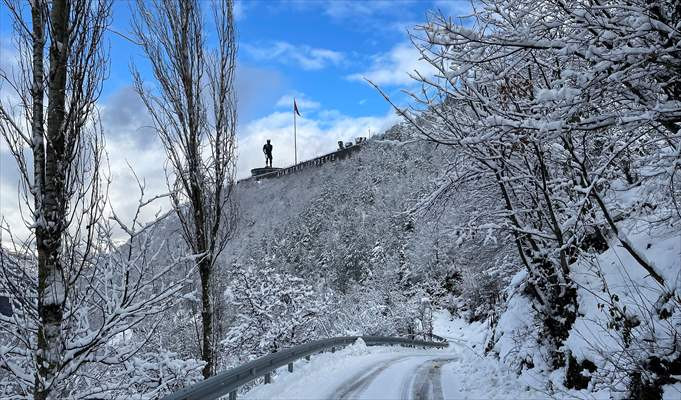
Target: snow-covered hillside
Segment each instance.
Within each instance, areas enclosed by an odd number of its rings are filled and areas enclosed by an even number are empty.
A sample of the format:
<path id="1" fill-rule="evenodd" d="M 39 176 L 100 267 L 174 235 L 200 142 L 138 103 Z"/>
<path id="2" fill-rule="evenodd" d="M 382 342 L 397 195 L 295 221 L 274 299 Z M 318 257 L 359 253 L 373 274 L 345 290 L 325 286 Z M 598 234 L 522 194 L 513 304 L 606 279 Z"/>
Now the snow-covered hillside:
<path id="1" fill-rule="evenodd" d="M 563 348 L 571 357 L 567 367 L 552 371 L 547 362 L 547 356 L 541 346 L 542 339 L 537 335 L 536 314 L 529 299 L 523 293 L 527 275 L 524 270 L 517 275 L 506 290 L 509 300 L 496 325 L 495 337 L 488 345 L 492 352 L 537 387 L 544 388 L 560 398 L 622 398 L 629 395 L 628 374 L 637 367 L 643 358 L 672 356 L 678 343 L 678 330 L 681 323 L 672 298 L 676 288 L 662 288 L 638 266 L 635 260 L 619 246 L 611 243 L 611 247 L 603 253 L 586 255 L 571 267 L 571 274 L 578 286 L 578 314 Z M 627 234 L 639 248 L 646 248 L 645 254 L 663 274 L 666 281 L 673 285 L 681 284 L 681 239 L 677 227 L 671 226 L 655 229 L 641 228 L 647 224 L 637 224 Z M 672 372 L 659 365 L 659 377 L 648 377 L 663 382 L 664 398 L 674 399 L 681 398 L 681 386 L 677 384 L 665 384 L 665 374 Z M 565 388 L 565 382 L 571 382 L 573 387 Z"/>
<path id="2" fill-rule="evenodd" d="M 343 334 L 404 334 L 433 329 L 470 353 L 456 369 L 470 368 L 475 379 L 490 376 L 489 368 L 506 371 L 506 378 L 493 378 L 483 392 L 461 382 L 462 376 L 446 376 L 449 367 L 442 369 L 444 386 L 456 384 L 457 393 L 494 397 L 621 398 L 630 390 L 627 377 L 638 360 L 674 346 L 679 321 L 673 305 L 659 303 L 665 292 L 615 240 L 608 240 L 607 250 L 584 252 L 569 269 L 577 286 L 578 314 L 561 351 L 571 355 L 563 368 L 553 369 L 541 336 L 541 320 L 527 291 L 527 273 L 521 266 L 510 239 L 486 229 L 480 200 L 471 192 L 452 190 L 446 199 L 437 198 L 448 173 L 446 154 L 432 145 L 403 134 L 402 140 L 373 140 L 355 158 L 283 178 L 249 183 L 239 188 L 241 219 L 238 232 L 224 256 L 236 271 L 224 290 L 233 310 L 239 309 L 227 332 L 224 347 L 247 358 L 315 337 Z M 675 224 L 653 224 L 666 210 L 635 207 L 647 200 L 654 204 L 659 194 L 646 185 L 627 185 L 622 180 L 610 201 L 623 209 L 639 209 L 637 221 L 624 224 L 621 235 L 627 235 L 672 285 L 680 283 L 681 238 Z M 295 377 L 284 377 L 284 389 L 277 385 L 253 391 L 254 398 L 283 390 L 281 396 L 312 396 Z M 456 316 L 450 320 L 448 311 L 424 315 L 423 298 L 435 309 L 451 310 Z M 678 385 L 665 385 L 663 390 L 666 399 L 681 395 Z M 669 307 L 670 319 L 652 315 L 651 311 Z M 475 211 L 481 214 L 474 229 L 467 217 Z M 511 391 L 508 381 L 519 379 Z M 468 223 L 471 231 L 462 233 Z"/>
<path id="3" fill-rule="evenodd" d="M 438 186 L 445 158 L 432 144 L 410 140 L 395 140 L 389 136 L 371 141 L 350 159 L 308 169 L 286 177 L 241 183 L 238 188 L 239 218 L 238 229 L 222 255 L 225 272 L 220 283 L 228 305 L 225 313 L 231 317 L 226 323 L 225 350 L 243 359 L 312 338 L 352 333 L 375 334 L 403 334 L 420 332 L 430 323 L 420 313 L 425 312 L 423 302 L 442 297 L 446 290 L 435 282 L 444 281 L 452 274 L 447 247 L 434 244 L 444 238 L 437 226 L 410 213 Z"/>

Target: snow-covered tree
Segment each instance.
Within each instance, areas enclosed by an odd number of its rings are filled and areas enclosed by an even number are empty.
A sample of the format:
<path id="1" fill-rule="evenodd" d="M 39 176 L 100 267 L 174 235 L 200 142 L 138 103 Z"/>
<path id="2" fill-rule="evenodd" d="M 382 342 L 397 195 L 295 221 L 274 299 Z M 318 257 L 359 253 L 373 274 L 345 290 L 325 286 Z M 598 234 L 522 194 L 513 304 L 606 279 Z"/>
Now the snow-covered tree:
<path id="1" fill-rule="evenodd" d="M 85 1 L 30 2 L 30 20 L 21 2 L 5 2 L 13 17 L 20 60 L 18 71 L 3 71 L 2 76 L 5 84 L 15 90 L 20 104 L 3 104 L 0 108 L 0 127 L 2 134 L 17 162 L 22 180 L 22 187 L 30 221 L 27 225 L 34 235 L 37 267 L 36 292 L 25 304 L 34 310 L 29 315 L 35 318 L 32 335 L 24 336 L 22 340 L 31 340 L 35 358 L 33 366 L 34 382 L 23 382 L 22 389 L 33 392 L 36 399 L 54 397 L 60 392 L 64 376 L 71 373 L 63 358 L 69 338 L 64 324 L 72 317 L 69 312 L 69 303 L 73 298 L 72 291 L 81 274 L 87 269 L 87 261 L 93 249 L 94 223 L 101 216 L 99 171 L 101 151 L 96 130 L 93 126 L 94 106 L 106 69 L 106 59 L 101 50 L 102 36 L 108 23 L 110 3 Z M 26 155 L 29 151 L 32 157 L 32 172 Z"/>
<path id="2" fill-rule="evenodd" d="M 182 238 L 196 256 L 201 290 L 201 358 L 205 361 L 204 376 L 209 377 L 215 373 L 216 333 L 214 329 L 214 271 L 219 255 L 224 248 L 232 232 L 235 209 L 232 200 L 236 155 L 236 93 L 233 85 L 236 65 L 236 40 L 232 0 L 217 0 L 211 2 L 216 44 L 213 50 L 206 45 L 201 1 L 137 1 L 134 26 L 135 34 L 151 64 L 157 86 L 149 89 L 137 71 L 133 71 L 136 89 L 145 104 L 166 152 L 172 170 L 168 173 L 168 184 L 174 209 L 182 229 Z"/>
<path id="3" fill-rule="evenodd" d="M 131 221 L 124 221 L 108 206 L 104 140 L 95 104 L 109 63 L 102 42 L 109 22 L 111 2 L 80 0 L 75 1 L 33 1 L 29 3 L 7 1 L 5 5 L 12 17 L 19 62 L 0 72 L 3 86 L 15 92 L 0 105 L 0 132 L 16 162 L 19 173 L 21 206 L 29 236 L 25 238 L 15 234 L 18 227 L 4 225 L 1 255 L 0 292 L 10 297 L 12 316 L 0 315 L 0 393 L 15 398 L 124 398 L 158 389 L 149 385 L 141 391 L 129 378 L 143 373 L 135 365 L 150 365 L 160 347 L 150 351 L 147 345 L 156 332 L 156 325 L 183 285 L 184 279 L 166 279 L 170 271 L 187 261 L 185 256 L 155 236 L 156 222 L 142 223 L 141 214 L 158 198 L 146 198 L 142 184 L 137 210 Z M 166 375 L 155 383 L 164 387 L 154 394 L 159 396 L 170 387 L 195 381 L 201 364 L 191 360 L 182 365 L 177 375 Z M 174 254 L 169 263 L 159 262 L 159 254 Z"/>
<path id="4" fill-rule="evenodd" d="M 320 337 L 319 322 L 326 313 L 329 300 L 324 294 L 315 291 L 311 283 L 282 267 L 273 255 L 263 249 L 253 253 L 254 257 L 247 261 L 245 265 L 234 266 L 229 285 L 226 290 L 227 307 L 233 310 L 234 315 L 223 341 L 223 350 L 232 357 L 232 362 L 259 355 L 270 353 Z"/>
<path id="5" fill-rule="evenodd" d="M 452 149 L 453 181 L 476 182 L 481 186 L 470 193 L 485 192 L 497 200 L 497 206 L 472 215 L 470 220 L 487 215 L 477 226 L 479 231 L 495 231 L 511 235 L 517 248 L 517 254 L 528 273 L 526 291 L 532 295 L 533 305 L 541 317 L 544 335 L 539 335 L 549 347 L 553 367 L 560 367 L 567 361 L 562 347 L 578 314 L 577 290 L 570 268 L 586 252 L 602 252 L 610 246 L 622 247 L 641 269 L 656 282 L 662 297 L 675 286 L 660 268 L 625 234 L 634 216 L 658 225 L 678 220 L 678 175 L 680 151 L 681 94 L 679 76 L 679 3 L 667 1 L 587 2 L 505 0 L 477 3 L 470 19 L 456 20 L 433 13 L 426 24 L 417 28 L 412 39 L 422 58 L 438 71 L 432 78 L 415 73 L 414 78 L 422 84 L 422 90 L 412 94 L 414 109 L 395 108 L 427 139 Z M 617 193 L 636 185 L 657 186 L 661 192 L 633 202 L 618 198 Z M 647 216 L 646 207 L 654 208 L 663 203 L 665 216 L 656 220 Z"/>

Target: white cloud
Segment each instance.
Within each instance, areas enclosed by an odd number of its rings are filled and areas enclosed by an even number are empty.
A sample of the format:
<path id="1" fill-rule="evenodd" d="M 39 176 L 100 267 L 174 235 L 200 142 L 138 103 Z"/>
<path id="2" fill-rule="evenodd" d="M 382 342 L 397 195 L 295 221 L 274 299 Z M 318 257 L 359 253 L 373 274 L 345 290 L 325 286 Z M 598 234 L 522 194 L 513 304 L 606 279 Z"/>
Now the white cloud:
<path id="1" fill-rule="evenodd" d="M 347 77 L 351 80 L 362 81 L 366 78 L 378 85 L 409 85 L 415 82 L 409 75 L 417 71 L 421 74 L 428 77 L 434 75 L 436 71 L 434 67 L 422 59 L 420 53 L 410 42 L 402 43 L 392 48 L 389 52 L 373 56 L 373 62 L 371 67 L 364 72 L 352 74 Z"/>
<path id="2" fill-rule="evenodd" d="M 108 189 L 109 204 L 124 221 L 129 221 L 132 217 L 138 202 L 139 191 L 130 167 L 134 168 L 135 174 L 146 182 L 145 197 L 147 199 L 167 191 L 165 181 L 164 165 L 166 157 L 154 131 L 148 128 L 151 122 L 143 105 L 132 88 L 127 87 L 111 95 L 100 106 L 100 114 L 105 137 L 106 163 L 103 170 L 110 174 L 111 183 Z M 28 231 L 20 214 L 18 185 L 19 178 L 16 164 L 4 146 L 0 145 L 0 216 L 9 226 L 15 238 L 24 239 L 28 237 Z M 149 221 L 160 209 L 168 209 L 169 205 L 166 201 L 160 201 L 146 208 L 142 215 L 142 221 Z M 31 218 L 30 214 L 24 214 L 24 218 Z M 29 211 L 23 206 L 23 212 Z"/>
<path id="3" fill-rule="evenodd" d="M 293 105 L 294 97 L 299 110 L 301 111 L 304 109 L 311 110 L 320 108 L 320 103 L 309 99 L 303 94 L 296 92 L 297 93 L 288 94 L 281 97 L 276 103 L 276 107 L 281 108 L 288 108 L 292 109 Z"/>
<path id="4" fill-rule="evenodd" d="M 26 223 L 31 224 L 29 210 L 25 207 L 19 208 L 19 176 L 14 159 L 9 152 L 4 143 L 0 147 L 0 223 L 4 226 L 9 226 L 11 233 L 15 238 L 22 239 L 28 237 L 28 231 L 26 227 Z M 2 232 L 2 242 L 8 242 L 9 238 Z M 27 218 L 30 220 L 25 222 L 23 218 Z M 25 213 L 22 217 L 21 211 Z"/>
<path id="5" fill-rule="evenodd" d="M 295 64 L 306 70 L 319 70 L 331 65 L 338 65 L 342 63 L 345 57 L 343 53 L 327 49 L 319 48 L 315 48 L 305 45 L 294 45 L 290 43 L 282 41 L 277 41 L 267 44 L 241 44 L 240 47 L 255 59 L 261 61 L 276 61 L 288 64 Z"/>
<path id="6" fill-rule="evenodd" d="M 338 140 L 349 141 L 360 136 L 368 136 L 369 129 L 374 134 L 381 132 L 397 123 L 399 119 L 392 110 L 388 114 L 381 116 L 351 117 L 334 110 L 322 110 L 316 114 L 316 118 L 297 118 L 297 140 L 298 160 L 302 161 L 336 150 Z M 275 112 L 267 116 L 246 124 L 241 130 L 239 136 L 239 157 L 237 165 L 237 177 L 241 179 L 250 176 L 250 169 L 265 166 L 265 161 L 261 146 L 270 138 L 273 145 L 273 166 L 278 167 L 284 167 L 294 164 L 294 146 L 293 119 L 290 112 Z"/>

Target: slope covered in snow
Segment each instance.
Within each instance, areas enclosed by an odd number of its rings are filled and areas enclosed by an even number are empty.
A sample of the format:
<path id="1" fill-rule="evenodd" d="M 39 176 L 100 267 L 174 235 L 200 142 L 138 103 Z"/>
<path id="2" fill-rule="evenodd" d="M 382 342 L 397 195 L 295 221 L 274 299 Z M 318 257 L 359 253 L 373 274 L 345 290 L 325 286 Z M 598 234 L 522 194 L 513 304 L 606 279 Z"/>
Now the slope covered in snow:
<path id="1" fill-rule="evenodd" d="M 623 227 L 623 232 L 637 249 L 644 249 L 643 255 L 654 264 L 667 283 L 664 287 L 658 284 L 615 239 L 610 238 L 608 249 L 601 253 L 587 253 L 571 266 L 571 275 L 577 285 L 578 313 L 562 349 L 572 356 L 565 367 L 551 370 L 538 333 L 536 311 L 525 294 L 527 275 L 525 271 L 519 272 L 506 290 L 508 301 L 495 326 L 488 347 L 527 381 L 559 398 L 626 398 L 630 395 L 632 371 L 641 368 L 641 363 L 664 359 L 673 364 L 679 340 L 678 286 L 681 282 L 681 236 L 675 224 L 652 224 L 661 214 L 649 211 Z M 665 374 L 679 375 L 672 368 L 652 365 L 660 374 L 646 377 L 651 380 L 660 379 L 663 399 L 681 399 L 681 385 L 666 382 Z M 644 203 L 646 196 L 632 196 L 628 193 L 630 197 Z M 638 395 L 654 396 L 649 388 Z M 640 192 L 641 188 L 635 187 L 627 190 Z M 572 382 L 574 387 L 566 387 L 566 382 Z"/>
<path id="2" fill-rule="evenodd" d="M 448 171 L 446 154 L 421 141 L 374 141 L 354 159 L 283 179 L 251 184 L 240 192 L 245 222 L 230 252 L 237 265 L 255 270 L 262 259 L 271 271 L 287 271 L 303 279 L 314 303 L 315 318 L 296 320 L 302 326 L 316 326 L 304 334 L 315 337 L 346 333 L 361 334 L 384 333 L 399 335 L 433 328 L 452 341 L 456 359 L 442 364 L 443 390 L 473 397 L 489 397 L 624 398 L 631 389 L 631 371 L 652 355 L 674 357 L 679 323 L 674 301 L 680 279 L 681 237 L 672 217 L 667 224 L 657 222 L 671 213 L 652 180 L 633 185 L 616 179 L 606 200 L 609 206 L 635 217 L 620 223 L 620 233 L 659 270 L 668 286 L 662 288 L 622 247 L 620 239 L 606 235 L 607 249 L 583 251 L 570 267 L 570 275 L 577 287 L 578 312 L 561 350 L 569 356 L 562 368 L 553 368 L 543 340 L 540 316 L 528 293 L 528 276 L 516 254 L 511 237 L 498 234 L 494 225 L 485 233 L 484 199 L 464 186 L 447 191 L 448 199 L 436 199 Z M 403 382 L 405 370 L 418 371 L 418 361 L 404 361 L 385 369 Z M 454 319 L 438 314 L 432 319 L 424 314 L 423 297 L 431 307 L 452 311 Z M 678 384 L 662 384 L 665 398 L 680 397 Z M 365 393 L 372 396 L 381 379 L 373 378 Z M 468 232 L 469 215 L 481 215 Z M 295 386 L 280 393 L 304 395 Z M 293 344 L 299 339 L 291 335 L 286 343 Z M 257 251 L 252 249 L 254 238 L 259 238 Z M 267 348 L 261 340 L 253 348 Z M 320 303 L 320 292 L 329 296 Z M 254 322 L 247 319 L 240 329 Z M 485 382 L 482 392 L 476 382 Z M 357 369 L 372 370 L 358 364 Z M 294 323 L 285 329 L 296 330 Z"/>

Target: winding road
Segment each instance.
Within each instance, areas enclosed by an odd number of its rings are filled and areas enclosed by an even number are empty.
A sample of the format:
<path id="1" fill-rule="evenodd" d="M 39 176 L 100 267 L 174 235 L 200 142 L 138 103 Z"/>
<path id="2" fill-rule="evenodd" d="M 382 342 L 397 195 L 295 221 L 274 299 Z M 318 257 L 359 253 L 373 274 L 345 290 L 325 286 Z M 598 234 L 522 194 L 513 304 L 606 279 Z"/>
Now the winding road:
<path id="1" fill-rule="evenodd" d="M 539 385 L 520 377 L 496 358 L 482 355 L 480 349 L 484 347 L 486 327 L 481 324 L 470 324 L 461 320 L 450 321 L 447 317 L 437 333 L 449 340 L 449 347 L 440 350 L 382 346 L 368 347 L 356 343 L 334 353 L 327 352 L 313 356 L 310 361 L 300 360 L 294 367 L 294 373 L 282 371 L 273 377 L 271 384 L 257 385 L 241 397 L 245 400 L 319 400 L 334 399 L 395 400 L 415 399 L 422 400 L 468 399 L 531 400 L 547 398 Z"/>

